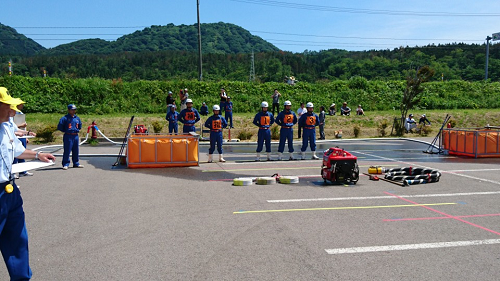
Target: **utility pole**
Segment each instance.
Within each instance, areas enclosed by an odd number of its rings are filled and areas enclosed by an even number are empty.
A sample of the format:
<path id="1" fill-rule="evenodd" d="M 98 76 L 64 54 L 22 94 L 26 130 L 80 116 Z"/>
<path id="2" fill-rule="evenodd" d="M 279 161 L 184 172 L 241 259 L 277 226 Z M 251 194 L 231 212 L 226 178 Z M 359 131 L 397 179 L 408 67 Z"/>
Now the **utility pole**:
<path id="1" fill-rule="evenodd" d="M 252 49 L 251 60 L 251 66 L 250 73 L 249 82 L 254 82 L 255 80 L 255 73 L 254 56 L 254 52 Z"/>
<path id="2" fill-rule="evenodd" d="M 489 36 L 487 36 L 486 39 L 487 43 L 486 44 L 486 58 L 485 75 L 485 80 L 489 79 L 488 78 L 488 72 L 489 56 L 489 41 L 493 38 Z"/>
<path id="3" fill-rule="evenodd" d="M 199 81 L 201 81 L 203 80 L 202 69 L 202 55 L 201 38 L 201 34 L 200 15 L 199 8 L 200 0 L 197 0 L 197 14 L 198 32 L 198 44 L 199 62 L 198 68 L 199 70 Z"/>

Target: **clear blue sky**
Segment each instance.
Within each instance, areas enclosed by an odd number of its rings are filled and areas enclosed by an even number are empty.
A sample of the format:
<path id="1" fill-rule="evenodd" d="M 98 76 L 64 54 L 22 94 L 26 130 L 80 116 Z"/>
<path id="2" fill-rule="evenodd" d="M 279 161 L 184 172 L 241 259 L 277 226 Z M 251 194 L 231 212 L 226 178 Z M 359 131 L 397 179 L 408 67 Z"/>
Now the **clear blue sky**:
<path id="1" fill-rule="evenodd" d="M 408 45 L 409 46 L 459 42 L 483 44 L 487 36 L 500 31 L 500 1 L 484 0 L 422 0 L 418 1 L 384 0 L 380 1 L 356 0 L 349 1 L 291 0 L 200 0 L 201 23 L 223 22 L 236 24 L 246 29 L 286 51 L 299 52 L 306 50 L 321 50 L 335 48 L 350 50 L 390 49 Z M 22 0 L 11 0 L 2 2 L 2 15 L 0 22 L 13 28 L 47 48 L 85 38 L 99 38 L 107 40 L 115 40 L 121 36 L 152 25 L 183 24 L 190 25 L 196 23 L 196 0 L 145 0 L 141 1 L 119 0 L 98 0 L 76 1 L 48 0 L 44 1 Z"/>

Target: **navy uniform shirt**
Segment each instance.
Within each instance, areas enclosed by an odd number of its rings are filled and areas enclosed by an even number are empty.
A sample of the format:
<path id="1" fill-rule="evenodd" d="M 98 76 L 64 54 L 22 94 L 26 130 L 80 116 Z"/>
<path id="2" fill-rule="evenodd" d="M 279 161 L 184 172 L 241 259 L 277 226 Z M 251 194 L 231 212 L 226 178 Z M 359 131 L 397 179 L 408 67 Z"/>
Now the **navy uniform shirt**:
<path id="1" fill-rule="evenodd" d="M 318 115 L 313 112 L 311 113 L 309 113 L 309 112 L 302 115 L 299 120 L 299 125 L 307 129 L 314 129 L 316 125 L 317 127 L 319 124 L 319 119 Z"/>
<path id="2" fill-rule="evenodd" d="M 190 109 L 192 110 L 186 109 L 185 109 L 180 112 L 179 121 L 186 125 L 193 125 L 201 119 L 199 114 L 197 110 L 193 108 Z"/>
<path id="3" fill-rule="evenodd" d="M 167 120 L 172 124 L 177 123 L 179 115 L 180 114 L 176 111 L 172 112 L 173 111 L 169 111 L 166 116 L 166 120 Z"/>
<path id="4" fill-rule="evenodd" d="M 255 117 L 254 116 L 253 124 L 263 129 L 269 129 L 272 124 L 273 124 L 275 120 L 273 114 L 267 111 L 268 112 L 264 112 L 260 111 L 262 112 L 257 113 Z"/>
<path id="5" fill-rule="evenodd" d="M 227 127 L 227 122 L 224 117 L 223 117 L 220 115 L 212 115 L 207 119 L 205 123 L 205 127 L 209 128 L 211 131 L 216 132 L 220 132 L 222 129 Z"/>
<path id="6" fill-rule="evenodd" d="M 82 127 L 82 123 L 80 119 L 76 114 L 72 117 L 69 113 L 60 119 L 57 129 L 65 133 L 79 133 L 79 132 Z"/>
<path id="7" fill-rule="evenodd" d="M 293 111 L 292 110 L 288 111 L 284 110 L 285 111 L 280 112 L 277 117 L 276 120 L 276 124 L 280 125 L 278 126 L 289 127 L 293 127 L 298 121 L 297 117 Z"/>

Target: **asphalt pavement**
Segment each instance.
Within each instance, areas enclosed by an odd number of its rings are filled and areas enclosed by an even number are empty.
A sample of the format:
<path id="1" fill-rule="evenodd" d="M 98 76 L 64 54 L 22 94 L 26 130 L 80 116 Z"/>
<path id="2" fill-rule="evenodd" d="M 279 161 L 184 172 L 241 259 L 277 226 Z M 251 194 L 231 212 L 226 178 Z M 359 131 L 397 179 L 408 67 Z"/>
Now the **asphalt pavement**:
<path id="1" fill-rule="evenodd" d="M 34 171 L 34 176 L 16 180 L 22 193 L 28 231 L 33 280 L 500 280 L 500 222 L 500 158 L 477 159 L 425 153 L 432 138 L 415 141 L 394 139 L 384 140 L 344 140 L 318 143 L 318 152 L 336 145 L 355 155 L 362 173 L 372 165 L 387 167 L 427 167 L 440 170 L 442 175 L 440 182 L 403 187 L 383 181 L 372 181 L 362 174 L 357 184 L 325 184 L 320 175 L 321 161 L 311 159 L 300 161 L 255 161 L 255 144 L 239 144 L 229 143 L 224 146 L 226 163 L 206 163 L 207 144 L 200 145 L 200 166 L 184 168 L 129 169 L 124 166 L 112 167 L 120 147 L 102 144 L 95 146 L 83 145 L 81 149 L 83 169 L 71 168 L 65 171 L 61 169 L 61 156 L 54 166 Z M 237 177 L 270 176 L 275 173 L 300 177 L 300 184 L 233 186 L 231 181 Z M 8 275 L 5 268 L 0 266 L 0 279 L 6 280 Z M 297 140 L 295 147 L 297 158 L 300 145 Z M 275 160 L 277 146 L 274 142 L 273 148 Z"/>

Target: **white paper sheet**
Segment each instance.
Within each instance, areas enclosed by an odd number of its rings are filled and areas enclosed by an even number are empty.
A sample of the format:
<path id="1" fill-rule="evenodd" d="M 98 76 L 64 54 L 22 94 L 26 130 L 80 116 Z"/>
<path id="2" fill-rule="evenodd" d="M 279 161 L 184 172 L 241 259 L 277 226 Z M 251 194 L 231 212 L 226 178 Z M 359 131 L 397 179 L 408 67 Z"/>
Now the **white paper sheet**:
<path id="1" fill-rule="evenodd" d="M 17 173 L 46 167 L 56 164 L 52 161 L 48 162 L 44 162 L 36 160 L 32 161 L 22 163 L 14 164 L 13 163 L 11 173 Z"/>

